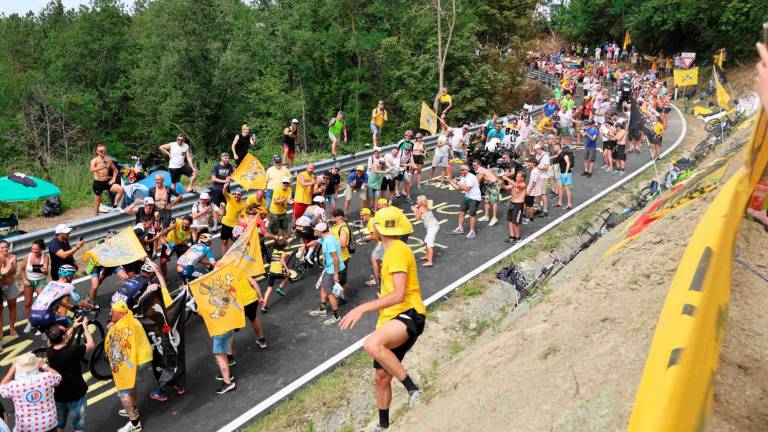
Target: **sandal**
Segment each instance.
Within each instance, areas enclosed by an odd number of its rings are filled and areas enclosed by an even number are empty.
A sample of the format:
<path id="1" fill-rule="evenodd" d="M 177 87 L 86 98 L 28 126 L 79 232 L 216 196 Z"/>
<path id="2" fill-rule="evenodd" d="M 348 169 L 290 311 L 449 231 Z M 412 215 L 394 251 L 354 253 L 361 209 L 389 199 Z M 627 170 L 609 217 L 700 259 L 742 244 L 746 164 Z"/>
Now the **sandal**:
<path id="1" fill-rule="evenodd" d="M 569 205 L 566 205 L 564 208 L 568 210 L 572 209 L 573 207 Z"/>
<path id="2" fill-rule="evenodd" d="M 563 206 L 560 204 L 555 204 L 552 206 L 558 208 Z"/>

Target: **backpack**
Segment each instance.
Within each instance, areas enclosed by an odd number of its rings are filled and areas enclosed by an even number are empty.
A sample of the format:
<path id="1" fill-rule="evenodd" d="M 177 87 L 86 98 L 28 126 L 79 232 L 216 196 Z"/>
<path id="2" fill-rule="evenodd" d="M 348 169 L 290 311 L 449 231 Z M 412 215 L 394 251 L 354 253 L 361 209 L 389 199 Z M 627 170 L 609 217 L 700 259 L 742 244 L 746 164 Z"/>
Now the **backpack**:
<path id="1" fill-rule="evenodd" d="M 61 201 L 59 196 L 54 196 L 48 198 L 45 202 L 42 211 L 43 217 L 52 217 L 57 216 L 61 214 Z"/>
<path id="2" fill-rule="evenodd" d="M 524 276 L 514 264 L 510 264 L 509 266 L 503 268 L 499 271 L 496 274 L 497 279 L 507 282 L 515 288 L 519 295 L 518 301 L 528 296 L 527 288 L 528 282 Z"/>
<path id="3" fill-rule="evenodd" d="M 354 238 L 352 234 L 352 232 L 348 225 L 344 223 L 342 228 L 346 228 L 348 232 L 348 245 L 347 247 L 349 254 L 354 254 L 356 251 L 355 243 Z"/>

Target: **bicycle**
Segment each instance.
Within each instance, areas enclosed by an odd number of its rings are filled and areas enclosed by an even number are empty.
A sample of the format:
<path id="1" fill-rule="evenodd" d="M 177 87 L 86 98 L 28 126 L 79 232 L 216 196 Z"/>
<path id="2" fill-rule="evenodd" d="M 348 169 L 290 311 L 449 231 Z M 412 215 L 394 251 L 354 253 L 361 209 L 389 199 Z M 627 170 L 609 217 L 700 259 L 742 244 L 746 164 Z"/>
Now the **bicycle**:
<path id="1" fill-rule="evenodd" d="M 104 326 L 98 320 L 100 309 L 98 305 L 94 305 L 94 308 L 88 310 L 78 307 L 74 309 L 72 318 L 76 319 L 80 317 L 87 317 L 89 321 L 88 330 L 96 341 L 103 340 L 105 336 Z M 85 330 L 83 326 L 80 326 L 75 329 L 69 343 L 71 345 L 86 345 Z M 46 338 L 45 345 L 38 347 L 31 352 L 37 357 L 47 359 L 47 353 L 48 343 Z M 81 360 L 84 364 L 90 364 L 90 358 L 87 353 Z"/>

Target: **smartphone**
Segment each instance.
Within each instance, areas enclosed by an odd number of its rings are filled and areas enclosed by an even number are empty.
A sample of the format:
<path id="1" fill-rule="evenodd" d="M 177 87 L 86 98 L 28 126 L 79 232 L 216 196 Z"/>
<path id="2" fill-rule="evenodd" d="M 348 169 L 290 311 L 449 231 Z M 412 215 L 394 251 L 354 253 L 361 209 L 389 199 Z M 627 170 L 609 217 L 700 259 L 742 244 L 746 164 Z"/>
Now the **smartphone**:
<path id="1" fill-rule="evenodd" d="M 79 241 L 84 241 L 84 237 L 82 235 L 80 238 L 79 236 Z"/>

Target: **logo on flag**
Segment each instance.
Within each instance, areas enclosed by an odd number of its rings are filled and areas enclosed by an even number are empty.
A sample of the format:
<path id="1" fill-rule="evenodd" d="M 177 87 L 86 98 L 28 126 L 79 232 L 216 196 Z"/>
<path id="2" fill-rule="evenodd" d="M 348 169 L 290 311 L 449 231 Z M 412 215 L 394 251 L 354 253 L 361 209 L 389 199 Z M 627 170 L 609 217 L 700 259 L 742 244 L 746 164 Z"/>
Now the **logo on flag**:
<path id="1" fill-rule="evenodd" d="M 245 323 L 244 305 L 241 297 L 246 285 L 250 286 L 246 277 L 241 276 L 234 262 L 227 264 L 191 282 L 189 288 L 195 300 L 198 312 L 204 321 L 211 337 L 224 334 L 232 330 L 244 327 Z"/>
<path id="2" fill-rule="evenodd" d="M 682 70 L 674 70 L 674 85 L 679 87 L 688 86 L 692 86 L 697 85 L 698 81 L 698 67 Z"/>
<path id="3" fill-rule="evenodd" d="M 98 265 L 105 267 L 115 267 L 133 262 L 146 258 L 146 253 L 132 228 L 128 227 L 118 233 L 105 241 L 95 248 L 84 253 L 84 261 L 91 261 Z"/>
<path id="4" fill-rule="evenodd" d="M 232 179 L 234 180 L 246 190 L 259 189 L 264 189 L 266 186 L 266 180 L 265 171 L 260 161 L 248 152 L 239 166 L 232 175 Z"/>
<path id="5" fill-rule="evenodd" d="M 438 122 L 436 113 L 422 100 L 420 120 L 420 128 L 428 131 L 433 135 L 435 135 L 437 131 L 437 124 Z"/>
<path id="6" fill-rule="evenodd" d="M 132 312 L 128 311 L 125 316 L 110 328 L 104 342 L 104 349 L 110 364 L 115 384 L 118 390 L 130 389 L 135 387 L 138 366 L 150 362 L 152 358 L 152 348 L 145 332 L 139 321 L 134 318 Z"/>

